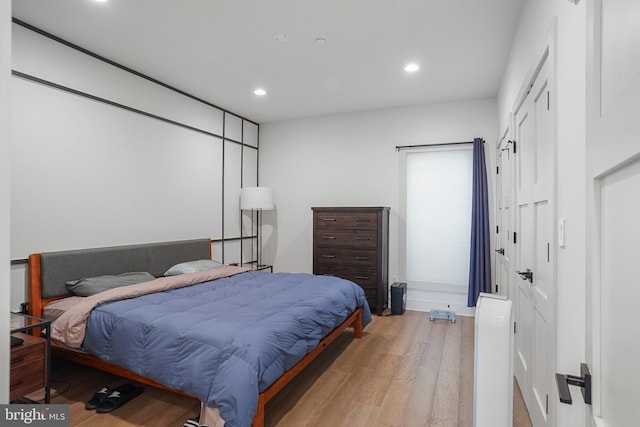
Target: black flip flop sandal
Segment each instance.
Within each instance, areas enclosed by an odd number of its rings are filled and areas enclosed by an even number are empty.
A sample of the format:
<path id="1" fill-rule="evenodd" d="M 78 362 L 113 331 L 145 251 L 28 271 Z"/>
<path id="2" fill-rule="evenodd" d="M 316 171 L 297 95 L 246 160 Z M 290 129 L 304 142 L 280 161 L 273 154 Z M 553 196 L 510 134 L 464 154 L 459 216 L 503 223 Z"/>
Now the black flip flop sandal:
<path id="1" fill-rule="evenodd" d="M 143 389 L 140 387 L 128 383 L 117 387 L 112 391 L 106 399 L 97 406 L 96 411 L 98 413 L 108 413 L 122 406 L 142 393 Z"/>
<path id="2" fill-rule="evenodd" d="M 106 387 L 104 387 L 94 394 L 90 400 L 86 403 L 85 408 L 87 410 L 93 410 L 97 408 L 112 392 L 112 390 Z"/>

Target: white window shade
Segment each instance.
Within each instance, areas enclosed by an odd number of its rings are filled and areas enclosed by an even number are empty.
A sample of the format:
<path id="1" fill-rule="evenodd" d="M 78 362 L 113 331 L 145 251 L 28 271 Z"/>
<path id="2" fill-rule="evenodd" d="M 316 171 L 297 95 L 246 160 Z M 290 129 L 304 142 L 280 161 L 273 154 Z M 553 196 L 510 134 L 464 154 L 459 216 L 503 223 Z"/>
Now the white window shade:
<path id="1" fill-rule="evenodd" d="M 472 149 L 457 149 L 444 151 L 426 151 L 406 153 L 406 280 L 410 281 L 440 284 L 467 285 L 469 272 L 472 189 Z"/>

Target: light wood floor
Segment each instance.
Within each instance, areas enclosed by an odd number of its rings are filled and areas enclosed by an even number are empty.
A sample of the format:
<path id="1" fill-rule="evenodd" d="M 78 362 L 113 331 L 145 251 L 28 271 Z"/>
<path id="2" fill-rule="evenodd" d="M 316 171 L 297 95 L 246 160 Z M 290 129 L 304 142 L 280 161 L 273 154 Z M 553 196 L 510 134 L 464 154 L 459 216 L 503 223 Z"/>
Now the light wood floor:
<path id="1" fill-rule="evenodd" d="M 407 311 L 403 316 L 378 317 L 366 328 L 363 339 L 354 339 L 350 329 L 344 333 L 315 361 L 266 406 L 266 427 L 318 427 L 361 426 L 365 427 L 458 426 L 472 426 L 474 318 L 462 317 L 454 324 L 444 320 L 429 321 L 428 313 Z M 99 414 L 84 409 L 84 403 L 102 386 L 114 387 L 124 382 L 121 378 L 66 362 L 56 361 L 52 368 L 53 403 L 70 404 L 71 426 L 139 426 L 178 427 L 199 412 L 199 402 L 148 387 L 143 394 L 110 414 Z M 514 383 L 514 427 L 527 427 L 531 424 L 518 387 Z"/>

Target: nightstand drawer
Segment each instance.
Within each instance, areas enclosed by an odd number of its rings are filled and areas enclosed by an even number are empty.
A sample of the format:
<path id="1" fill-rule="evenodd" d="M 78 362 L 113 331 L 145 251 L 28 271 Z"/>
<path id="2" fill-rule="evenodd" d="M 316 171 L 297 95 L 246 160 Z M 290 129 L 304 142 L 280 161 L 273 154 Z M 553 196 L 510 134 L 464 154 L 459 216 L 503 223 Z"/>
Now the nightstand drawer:
<path id="1" fill-rule="evenodd" d="M 319 212 L 316 218 L 317 228 L 361 228 L 376 229 L 378 225 L 377 221 L 378 217 L 378 213 L 363 213 L 341 212 L 327 212 L 325 213 Z"/>
<path id="2" fill-rule="evenodd" d="M 45 387 L 45 365 L 44 358 L 15 367 L 11 367 L 10 382 L 10 400 L 14 400 L 17 398 L 39 389 Z"/>
<path id="3" fill-rule="evenodd" d="M 11 348 L 10 365 L 10 400 L 14 400 L 27 394 L 42 388 L 46 387 L 46 347 L 47 341 L 43 338 L 33 336 L 21 333 L 11 334 L 24 340 L 22 344 Z"/>
<path id="4" fill-rule="evenodd" d="M 13 366 L 20 366 L 40 359 L 44 360 L 45 354 L 45 342 L 43 341 L 38 343 L 32 344 L 26 342 L 21 345 L 17 346 L 12 349 L 11 354 L 11 359 L 10 363 L 13 370 Z"/>

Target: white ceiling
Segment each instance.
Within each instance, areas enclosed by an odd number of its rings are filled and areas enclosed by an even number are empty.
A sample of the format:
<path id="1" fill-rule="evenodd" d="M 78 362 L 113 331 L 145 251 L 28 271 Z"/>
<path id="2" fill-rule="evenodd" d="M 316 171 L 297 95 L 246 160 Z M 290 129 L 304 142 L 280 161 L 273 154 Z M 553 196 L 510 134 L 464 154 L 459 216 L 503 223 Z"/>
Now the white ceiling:
<path id="1" fill-rule="evenodd" d="M 524 0 L 109 0 L 103 3 L 92 0 L 12 0 L 13 16 L 25 22 L 242 116 L 261 123 L 327 114 L 492 97 L 496 96 L 516 26 Z M 417 62 L 422 69 L 412 75 L 402 69 L 408 61 Z M 265 88 L 267 95 L 259 98 L 252 93 L 256 87 Z M 287 42 L 275 41 L 276 34 L 287 34 Z M 313 42 L 318 36 L 327 39 L 323 46 Z"/>

